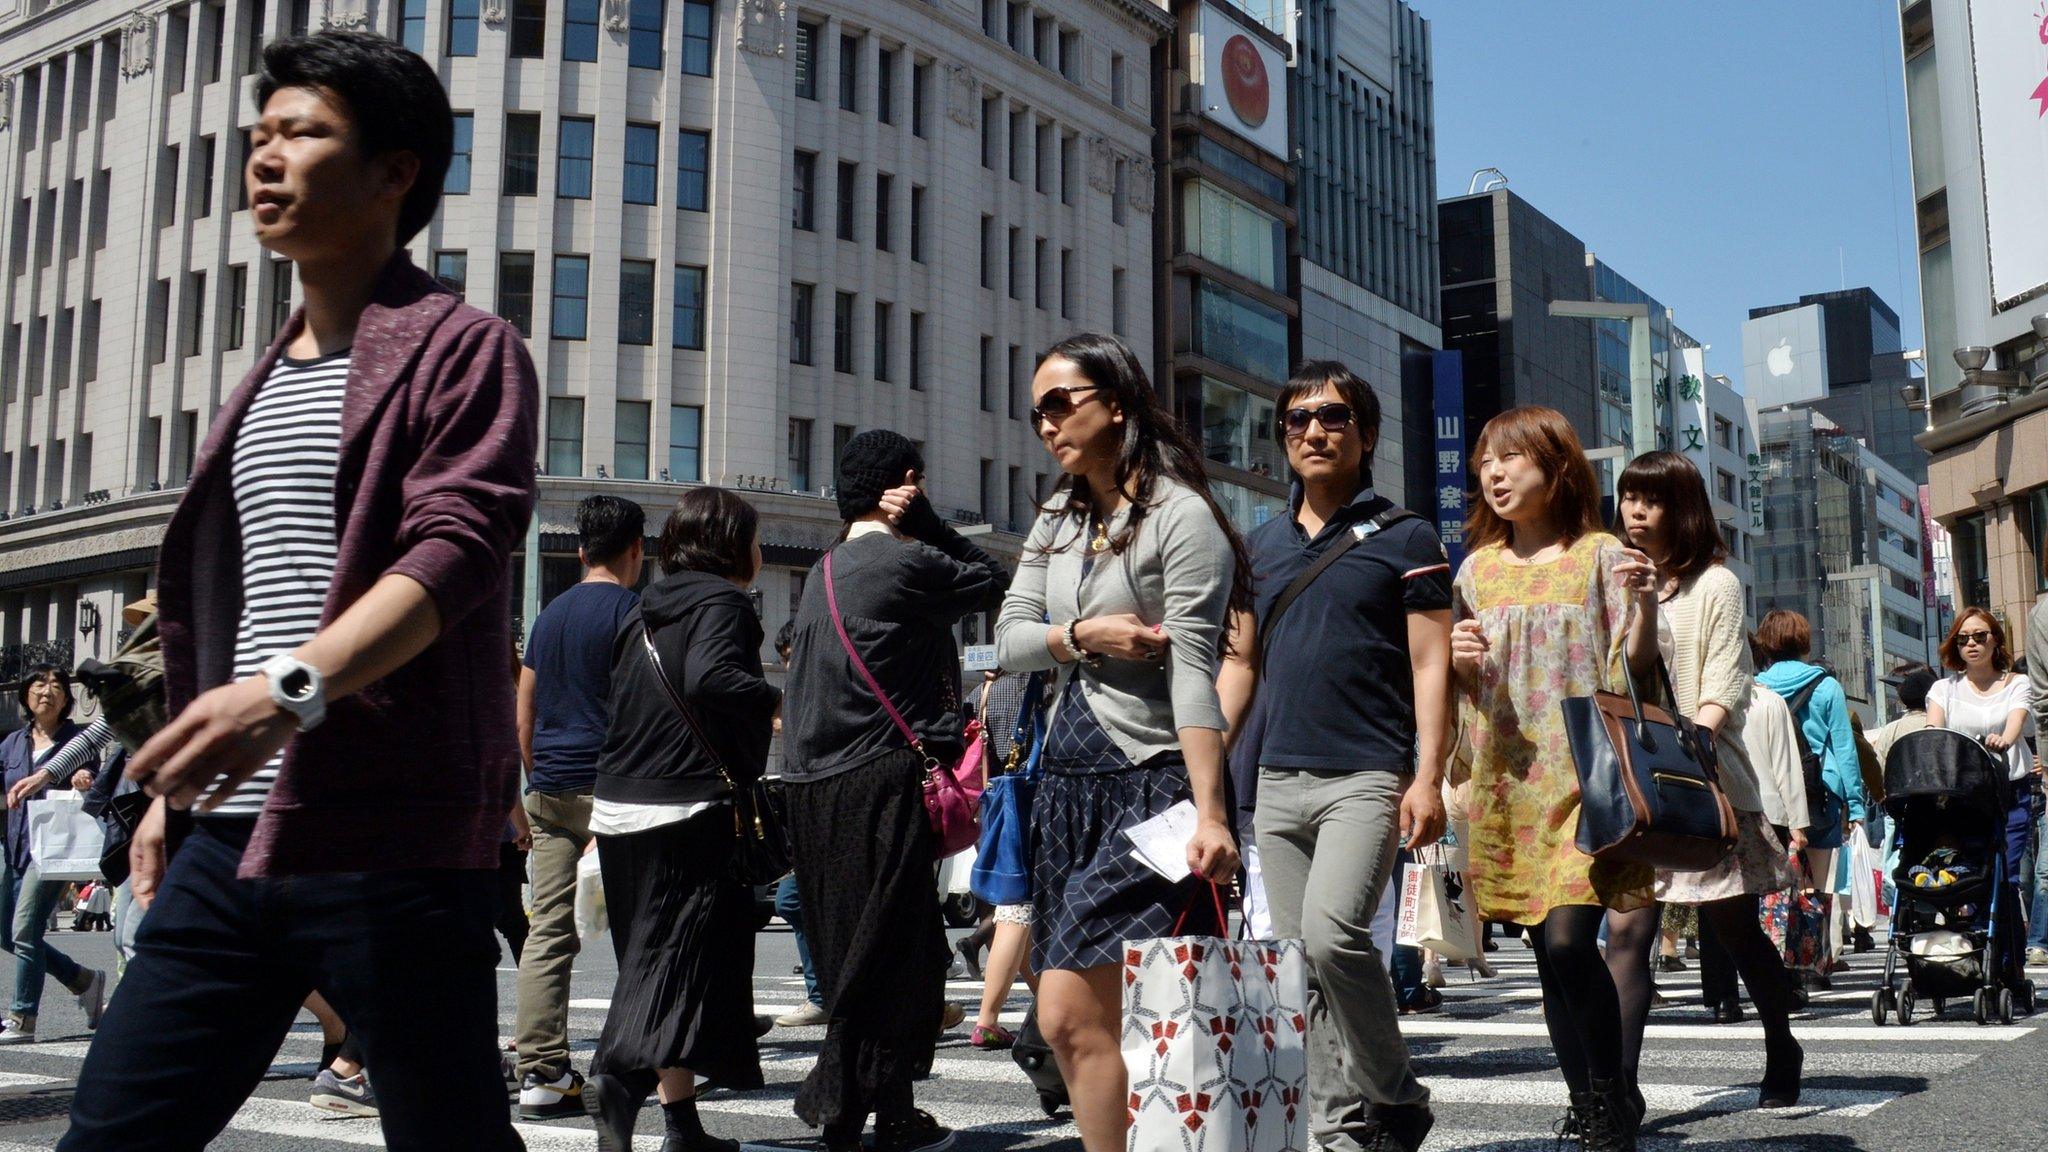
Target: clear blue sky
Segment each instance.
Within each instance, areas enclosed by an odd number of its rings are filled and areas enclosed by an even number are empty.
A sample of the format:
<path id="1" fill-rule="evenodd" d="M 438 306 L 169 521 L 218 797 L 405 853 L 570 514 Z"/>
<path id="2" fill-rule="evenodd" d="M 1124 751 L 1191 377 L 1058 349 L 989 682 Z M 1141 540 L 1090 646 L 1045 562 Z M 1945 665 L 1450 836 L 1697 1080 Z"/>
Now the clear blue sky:
<path id="1" fill-rule="evenodd" d="M 1534 3 L 1504 0 L 1409 0 L 1433 25 L 1439 194 L 1463 195 L 1475 169 L 1498 166 L 1516 192 L 1583 240 L 1601 259 L 1672 309 L 1679 326 L 1710 345 L 1708 368 L 1741 383 L 1740 325 L 1750 309 L 1844 286 L 1870 286 L 1900 314 L 1905 347 L 1920 347 L 1920 320 L 1896 0 L 1717 0 L 1713 3 L 1651 3 L 1598 0 Z"/>

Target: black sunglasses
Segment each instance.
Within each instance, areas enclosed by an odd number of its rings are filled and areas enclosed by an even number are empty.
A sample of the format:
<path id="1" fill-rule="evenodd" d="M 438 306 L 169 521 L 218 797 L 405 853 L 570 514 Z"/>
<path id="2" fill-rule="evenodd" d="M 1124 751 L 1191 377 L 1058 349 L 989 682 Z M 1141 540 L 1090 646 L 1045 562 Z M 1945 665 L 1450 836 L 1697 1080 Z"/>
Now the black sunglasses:
<path id="1" fill-rule="evenodd" d="M 1036 430 L 1044 420 L 1057 422 L 1073 414 L 1076 409 L 1075 394 L 1096 391 L 1100 386 L 1094 385 L 1067 386 L 1050 388 L 1029 411 L 1032 427 Z"/>
<path id="2" fill-rule="evenodd" d="M 1300 436 L 1306 432 L 1311 421 L 1318 423 L 1326 432 L 1338 432 L 1350 426 L 1354 419 L 1353 409 L 1347 403 L 1328 403 L 1313 409 L 1298 407 L 1286 410 L 1281 416 L 1280 425 L 1287 436 Z"/>
<path id="3" fill-rule="evenodd" d="M 1957 638 L 1959 646 L 1988 645 L 1992 642 L 1993 634 L 1988 631 L 1971 631 L 1958 633 Z"/>

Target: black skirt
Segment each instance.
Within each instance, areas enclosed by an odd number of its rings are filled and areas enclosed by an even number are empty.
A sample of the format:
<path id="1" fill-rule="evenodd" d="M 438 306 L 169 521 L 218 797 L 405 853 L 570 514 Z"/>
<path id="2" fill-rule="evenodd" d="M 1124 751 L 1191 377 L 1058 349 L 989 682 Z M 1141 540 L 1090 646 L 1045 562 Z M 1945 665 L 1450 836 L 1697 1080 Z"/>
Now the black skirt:
<path id="1" fill-rule="evenodd" d="M 596 836 L 618 972 L 613 998 L 591 1066 L 593 1073 L 640 1075 L 659 1068 L 687 1068 L 728 1089 L 749 1089 L 763 1086 L 753 1018 L 754 931 L 749 890 L 726 873 L 732 846 L 731 809 L 722 803 L 685 820 L 639 833 Z"/>
<path id="2" fill-rule="evenodd" d="M 847 772 L 785 786 L 787 824 L 808 939 L 823 1004 L 830 1017 L 817 1061 L 799 1088 L 794 1101 L 796 1115 L 812 1127 L 856 1127 L 884 1105 L 908 1106 L 911 1081 L 929 1074 L 940 1025 L 949 952 L 940 915 L 934 867 L 934 837 L 923 802 L 923 765 L 920 756 L 906 749 Z"/>

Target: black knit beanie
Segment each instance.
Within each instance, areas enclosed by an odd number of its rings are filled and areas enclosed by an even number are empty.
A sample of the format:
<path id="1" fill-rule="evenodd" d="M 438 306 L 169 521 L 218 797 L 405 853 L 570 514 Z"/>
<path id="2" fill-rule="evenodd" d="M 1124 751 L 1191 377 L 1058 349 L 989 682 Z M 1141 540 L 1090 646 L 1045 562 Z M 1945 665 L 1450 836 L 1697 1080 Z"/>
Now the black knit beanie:
<path id="1" fill-rule="evenodd" d="M 903 484 L 906 471 L 924 472 L 925 465 L 917 446 L 909 439 L 893 431 L 876 429 L 858 434 L 848 442 L 838 462 L 837 502 L 841 519 L 849 522 L 877 509 L 882 494 Z"/>

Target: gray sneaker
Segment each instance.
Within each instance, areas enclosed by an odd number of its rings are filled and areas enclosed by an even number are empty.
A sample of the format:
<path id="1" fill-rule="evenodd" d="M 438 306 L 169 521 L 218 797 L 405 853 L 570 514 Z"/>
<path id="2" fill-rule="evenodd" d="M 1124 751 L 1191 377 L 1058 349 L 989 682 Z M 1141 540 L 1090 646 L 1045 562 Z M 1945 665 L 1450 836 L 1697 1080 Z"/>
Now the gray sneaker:
<path id="1" fill-rule="evenodd" d="M 777 1017 L 774 1022 L 775 1026 L 781 1028 L 818 1027 L 826 1025 L 829 1021 L 829 1013 L 820 1005 L 806 1002 L 803 1006 Z"/>
<path id="2" fill-rule="evenodd" d="M 5 1017 L 4 1024 L 0 1024 L 0 1045 L 34 1043 L 37 1022 L 35 1015 L 24 1015 L 9 1012 Z"/>
<path id="3" fill-rule="evenodd" d="M 106 972 L 99 970 L 90 970 L 90 976 L 85 988 L 77 994 L 77 1001 L 84 1013 L 88 1030 L 95 1030 L 103 1016 L 106 1004 L 107 982 Z"/>
<path id="4" fill-rule="evenodd" d="M 2048 948 L 2036 947 L 2029 947 L 2025 954 L 2025 965 L 2030 966 L 2039 966 L 2048 965 Z"/>
<path id="5" fill-rule="evenodd" d="M 325 1111 L 348 1116 L 375 1117 L 380 1114 L 367 1074 L 362 1072 L 346 1078 L 337 1075 L 330 1069 L 320 1069 L 314 1080 L 314 1087 L 309 1099 L 311 1106 Z"/>

